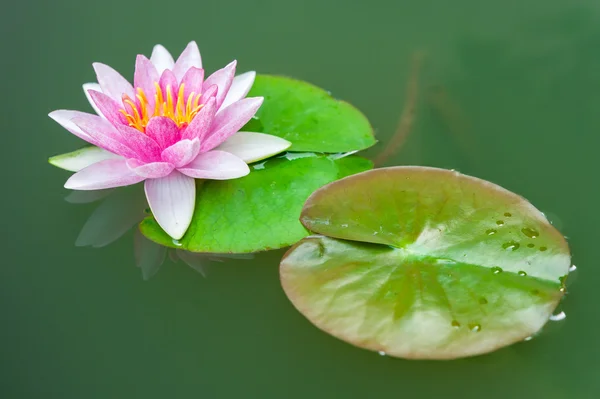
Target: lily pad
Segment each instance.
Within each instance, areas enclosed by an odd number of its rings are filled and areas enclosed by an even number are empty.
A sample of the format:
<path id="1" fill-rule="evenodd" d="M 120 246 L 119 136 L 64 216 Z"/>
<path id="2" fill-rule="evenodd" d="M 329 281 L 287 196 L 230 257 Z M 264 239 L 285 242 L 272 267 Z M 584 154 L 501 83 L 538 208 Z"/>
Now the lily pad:
<path id="1" fill-rule="evenodd" d="M 340 153 L 365 149 L 376 143 L 371 125 L 365 116 L 350 104 L 343 101 L 337 100 L 324 90 L 309 83 L 281 76 L 258 75 L 248 96 L 263 96 L 265 100 L 254 118 L 242 130 L 247 131 L 262 132 L 281 137 L 293 143 L 289 151 Z"/>
<path id="2" fill-rule="evenodd" d="M 562 297 L 570 263 L 569 249 L 563 237 L 547 220 L 544 215 L 523 198 L 494 184 L 452 171 L 422 167 L 394 167 L 365 172 L 331 183 L 318 190 L 307 200 L 301 216 L 302 223 L 312 231 L 325 235 L 305 238 L 289 250 L 282 261 L 280 271 L 283 288 L 295 307 L 319 328 L 351 344 L 397 357 L 427 359 L 447 359 L 482 354 L 524 339 L 534 334 L 546 323 Z"/>
<path id="3" fill-rule="evenodd" d="M 223 181 L 209 180 L 197 181 L 197 190 L 195 212 L 191 224 L 181 241 L 173 241 L 160 227 L 153 218 L 147 218 L 140 225 L 141 232 L 150 239 L 160 244 L 195 252 L 222 253 L 247 253 L 280 248 L 291 245 L 309 234 L 298 220 L 303 205 L 310 194 L 320 187 L 337 179 L 372 168 L 372 162 L 357 156 L 350 156 L 338 159 L 322 155 L 307 153 L 291 153 L 280 157 L 271 159 L 251 166 L 251 173 L 243 178 Z"/>

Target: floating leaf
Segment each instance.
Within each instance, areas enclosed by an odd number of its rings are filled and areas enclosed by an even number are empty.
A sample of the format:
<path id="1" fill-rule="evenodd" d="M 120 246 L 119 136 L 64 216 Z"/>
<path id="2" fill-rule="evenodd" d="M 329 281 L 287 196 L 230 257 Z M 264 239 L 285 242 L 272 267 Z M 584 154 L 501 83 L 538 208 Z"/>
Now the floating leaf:
<path id="1" fill-rule="evenodd" d="M 482 354 L 524 339 L 538 331 L 547 321 L 563 295 L 564 276 L 569 272 L 570 260 L 568 246 L 560 233 L 550 225 L 542 213 L 521 197 L 489 182 L 450 171 L 423 167 L 393 167 L 365 172 L 332 183 L 316 191 L 305 204 L 301 219 L 306 228 L 327 236 L 305 238 L 290 249 L 282 261 L 280 271 L 283 288 L 294 305 L 315 325 L 335 336 L 357 346 L 399 357 L 412 358 L 445 359 Z"/>
<path id="2" fill-rule="evenodd" d="M 372 127 L 366 117 L 350 104 L 335 99 L 325 90 L 305 82 L 281 76 L 258 75 L 248 96 L 264 96 L 264 102 L 253 120 L 248 123 L 242 130 L 266 133 L 284 138 L 293 143 L 289 151 L 338 153 L 365 149 L 375 144 Z"/>
<path id="3" fill-rule="evenodd" d="M 224 181 L 205 180 L 198 181 L 195 211 L 190 227 L 183 238 L 178 242 L 174 242 L 158 225 L 153 218 L 148 218 L 141 223 L 140 228 L 143 234 L 157 243 L 194 252 L 227 253 L 246 253 L 279 248 L 291 245 L 307 235 L 307 231 L 298 220 L 302 206 L 311 193 L 323 185 L 353 173 L 357 173 L 372 168 L 372 162 L 356 156 L 334 159 L 321 155 L 303 153 L 289 155 L 251 166 L 252 172 L 243 178 Z"/>

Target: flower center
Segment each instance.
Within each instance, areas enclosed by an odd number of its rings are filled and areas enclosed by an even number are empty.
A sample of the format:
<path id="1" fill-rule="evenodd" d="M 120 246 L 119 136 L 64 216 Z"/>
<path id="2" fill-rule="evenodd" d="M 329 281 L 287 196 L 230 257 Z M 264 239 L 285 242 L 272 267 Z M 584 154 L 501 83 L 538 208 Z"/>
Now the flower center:
<path id="1" fill-rule="evenodd" d="M 175 99 L 175 94 L 172 90 L 171 86 L 167 85 L 164 92 L 158 83 L 155 83 L 156 92 L 154 98 L 154 107 L 152 109 L 145 93 L 141 88 L 137 88 L 136 98 L 132 99 L 127 95 L 123 95 L 122 99 L 124 107 L 120 111 L 125 117 L 129 126 L 134 128 L 144 133 L 147 125 L 150 119 L 155 116 L 163 116 L 168 117 L 174 121 L 180 128 L 185 125 L 189 124 L 203 106 L 200 102 L 201 94 L 193 92 L 189 94 L 186 101 L 184 94 L 184 84 L 180 85 Z"/>

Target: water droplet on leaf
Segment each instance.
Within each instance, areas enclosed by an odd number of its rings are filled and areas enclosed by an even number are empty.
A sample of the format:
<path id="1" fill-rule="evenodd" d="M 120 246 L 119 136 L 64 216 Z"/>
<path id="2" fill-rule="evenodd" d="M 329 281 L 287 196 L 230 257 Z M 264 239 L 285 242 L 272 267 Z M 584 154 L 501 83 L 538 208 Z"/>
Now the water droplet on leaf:
<path id="1" fill-rule="evenodd" d="M 535 238 L 539 236 L 539 232 L 536 230 L 531 228 L 527 228 L 527 227 L 521 230 L 524 235 L 530 238 Z"/>
<path id="2" fill-rule="evenodd" d="M 489 235 L 493 235 L 497 233 L 497 230 L 493 229 L 488 229 L 487 231 L 486 229 L 486 234 Z"/>
<path id="3" fill-rule="evenodd" d="M 180 247 L 183 245 L 179 240 L 173 239 L 172 242 L 175 246 Z"/>
<path id="4" fill-rule="evenodd" d="M 491 270 L 493 274 L 498 274 L 504 271 L 503 270 L 502 268 L 495 266 L 497 267 L 492 267 Z"/>
<path id="5" fill-rule="evenodd" d="M 496 223 L 498 226 L 502 226 L 504 225 L 504 221 L 500 220 L 497 220 Z"/>
<path id="6" fill-rule="evenodd" d="M 454 320 L 451 323 L 452 327 L 457 328 L 461 327 L 460 326 L 460 323 L 458 321 Z"/>
<path id="7" fill-rule="evenodd" d="M 517 250 L 520 246 L 520 244 L 514 241 L 510 241 L 510 242 L 505 243 L 501 246 L 506 250 L 514 251 Z"/>
<path id="8" fill-rule="evenodd" d="M 540 252 L 541 250 L 542 252 L 547 250 L 547 247 L 543 246 L 539 248 Z"/>
<path id="9" fill-rule="evenodd" d="M 504 215 L 506 217 L 510 217 L 513 215 L 511 213 L 507 212 L 505 212 Z"/>
<path id="10" fill-rule="evenodd" d="M 520 276 L 527 276 L 527 273 L 524 271 L 519 271 L 518 274 Z"/>
<path id="11" fill-rule="evenodd" d="M 477 332 L 481 331 L 481 325 L 477 324 L 469 324 L 469 329 L 473 332 Z"/>

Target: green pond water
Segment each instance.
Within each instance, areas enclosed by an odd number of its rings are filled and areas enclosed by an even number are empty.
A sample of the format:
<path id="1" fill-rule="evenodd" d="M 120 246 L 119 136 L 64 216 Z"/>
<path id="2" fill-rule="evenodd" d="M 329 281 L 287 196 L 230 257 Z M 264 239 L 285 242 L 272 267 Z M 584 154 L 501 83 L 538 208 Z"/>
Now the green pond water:
<path id="1" fill-rule="evenodd" d="M 600 278 L 597 257 L 600 195 L 597 164 L 600 141 L 600 4 L 594 0 L 416 1 L 190 1 L 27 1 L 4 4 L 0 13 L 2 90 L 2 259 L 0 267 L 0 398 L 500 398 L 600 398 L 600 313 L 597 306 Z M 95 79 L 91 62 L 105 62 L 131 78 L 135 53 L 150 54 L 153 45 L 160 42 L 177 55 L 191 39 L 198 41 L 206 68 L 212 72 L 236 57 L 240 69 L 287 75 L 312 82 L 355 105 L 368 116 L 381 143 L 366 153 L 373 158 L 389 141 L 404 104 L 413 53 L 424 52 L 415 122 L 406 145 L 386 165 L 424 165 L 450 168 L 497 183 L 531 200 L 568 238 L 577 269 L 561 308 L 567 319 L 549 323 L 537 338 L 487 355 L 454 361 L 411 361 L 394 359 L 348 345 L 318 330 L 293 308 L 279 285 L 278 263 L 284 251 L 263 253 L 250 260 L 234 259 L 210 263 L 208 279 L 181 263 L 168 263 L 152 280 L 144 281 L 134 264 L 132 232 L 112 245 L 100 249 L 74 246 L 78 233 L 95 205 L 71 205 L 63 199 L 69 192 L 62 187 L 69 174 L 47 164 L 47 157 L 77 148 L 81 142 L 46 116 L 51 110 L 63 108 L 91 111 L 80 85 Z"/>

